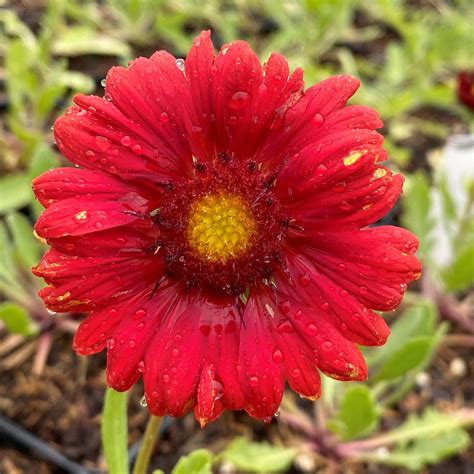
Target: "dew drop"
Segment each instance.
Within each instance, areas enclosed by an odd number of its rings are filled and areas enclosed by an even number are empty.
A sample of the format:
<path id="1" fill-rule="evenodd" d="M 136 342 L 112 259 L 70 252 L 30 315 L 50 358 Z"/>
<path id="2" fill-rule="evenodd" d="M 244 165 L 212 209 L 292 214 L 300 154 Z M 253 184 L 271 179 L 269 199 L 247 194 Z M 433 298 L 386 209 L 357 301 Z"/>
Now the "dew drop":
<path id="1" fill-rule="evenodd" d="M 233 109 L 240 109 L 244 107 L 248 99 L 249 95 L 247 92 L 241 91 L 239 91 L 234 93 L 228 102 L 229 107 Z"/>
<path id="2" fill-rule="evenodd" d="M 249 378 L 249 382 L 252 387 L 256 387 L 257 386 L 259 382 L 258 377 L 254 376 L 252 376 Z"/>
<path id="3" fill-rule="evenodd" d="M 312 336 L 316 335 L 318 331 L 317 332 L 317 327 L 313 324 L 308 324 L 305 329 L 305 331 L 308 335 Z"/>
<path id="4" fill-rule="evenodd" d="M 275 363 L 281 363 L 283 360 L 283 355 L 281 350 L 277 347 L 276 346 L 273 352 L 272 357 L 272 358 Z"/>
<path id="5" fill-rule="evenodd" d="M 320 307 L 323 311 L 327 311 L 329 308 L 329 303 L 327 302 L 323 302 L 320 306 Z"/>
<path id="6" fill-rule="evenodd" d="M 162 112 L 160 115 L 159 119 L 160 123 L 165 124 L 169 122 L 169 116 L 167 112 Z"/>
<path id="7" fill-rule="evenodd" d="M 279 309 L 282 313 L 287 314 L 290 310 L 291 308 L 290 301 L 286 300 L 279 303 L 278 306 Z"/>
<path id="8" fill-rule="evenodd" d="M 115 346 L 115 339 L 113 338 L 111 338 L 107 340 L 106 345 L 108 349 L 113 349 Z"/>
<path id="9" fill-rule="evenodd" d="M 134 313 L 133 318 L 135 320 L 137 320 L 142 318 L 146 316 L 147 315 L 147 311 L 143 309 L 139 309 Z"/>
<path id="10" fill-rule="evenodd" d="M 206 336 L 208 336 L 210 332 L 211 328 L 209 325 L 201 325 L 199 329 L 200 329 L 202 333 Z"/>
<path id="11" fill-rule="evenodd" d="M 220 383 L 216 380 L 212 380 L 211 385 L 211 394 L 215 401 L 223 397 L 223 387 L 221 383 Z"/>
<path id="12" fill-rule="evenodd" d="M 95 142 L 100 151 L 106 151 L 111 145 L 111 143 L 109 139 L 105 137 L 101 136 L 96 136 L 95 138 Z"/>
<path id="13" fill-rule="evenodd" d="M 137 364 L 137 370 L 141 373 L 143 373 L 145 370 L 145 364 L 143 360 L 141 361 Z"/>
<path id="14" fill-rule="evenodd" d="M 367 294 L 368 292 L 368 291 L 367 287 L 363 286 L 360 286 L 358 290 L 360 294 Z"/>
<path id="15" fill-rule="evenodd" d="M 130 146 L 131 142 L 131 140 L 130 136 L 126 135 L 121 140 L 121 144 L 124 146 Z"/>
<path id="16" fill-rule="evenodd" d="M 137 144 L 132 147 L 132 149 L 133 153 L 137 155 L 141 155 L 143 151 L 142 146 L 138 144 Z"/>
<path id="17" fill-rule="evenodd" d="M 268 89 L 266 84 L 262 83 L 263 84 L 260 84 L 257 90 L 257 94 L 260 96 L 262 96 L 266 94 Z"/>
<path id="18" fill-rule="evenodd" d="M 348 184 L 344 181 L 342 181 L 340 182 L 335 184 L 332 189 L 333 189 L 334 192 L 341 193 L 346 189 L 347 185 Z"/>
<path id="19" fill-rule="evenodd" d="M 328 352 L 332 351 L 334 346 L 332 342 L 330 341 L 324 341 L 322 344 L 322 349 L 327 352 Z"/>
<path id="20" fill-rule="evenodd" d="M 86 157 L 90 157 L 90 158 L 95 156 L 95 152 L 91 150 L 86 150 L 85 155 Z"/>
<path id="21" fill-rule="evenodd" d="M 130 340 L 128 344 L 130 348 L 135 348 L 136 346 L 136 342 L 134 340 Z"/>
<path id="22" fill-rule="evenodd" d="M 176 357 L 179 355 L 179 350 L 176 348 L 172 350 L 172 354 L 175 358 Z"/>
<path id="23" fill-rule="evenodd" d="M 162 378 L 164 383 L 169 383 L 170 379 L 170 376 L 168 374 L 164 374 Z"/>
<path id="24" fill-rule="evenodd" d="M 295 368 L 292 372 L 292 376 L 296 378 L 301 376 L 301 371 L 297 368 Z"/>
<path id="25" fill-rule="evenodd" d="M 272 417 L 270 416 L 266 416 L 268 417 L 264 417 L 263 420 L 264 423 L 268 424 L 272 421 Z"/>
<path id="26" fill-rule="evenodd" d="M 306 287 L 310 285 L 311 281 L 311 280 L 307 273 L 304 273 L 298 277 L 298 280 L 301 285 L 301 286 Z"/>
<path id="27" fill-rule="evenodd" d="M 140 399 L 140 402 L 139 402 L 142 407 L 147 407 L 147 401 L 145 395 Z"/>
<path id="28" fill-rule="evenodd" d="M 104 77 L 100 82 L 101 86 L 105 88 L 106 86 L 106 80 Z"/>
<path id="29" fill-rule="evenodd" d="M 281 410 L 278 408 L 276 412 L 275 412 L 273 416 L 275 417 L 279 417 L 281 413 Z"/>
<path id="30" fill-rule="evenodd" d="M 323 176 L 326 172 L 328 170 L 327 166 L 321 163 L 321 165 L 320 163 L 316 169 L 316 175 L 319 177 Z"/>
<path id="31" fill-rule="evenodd" d="M 315 128 L 319 128 L 320 127 L 324 124 L 325 120 L 324 116 L 322 114 L 318 113 L 316 113 L 313 118 L 312 117 L 311 123 Z"/>
<path id="32" fill-rule="evenodd" d="M 181 58 L 177 58 L 179 59 L 176 59 L 176 66 L 180 71 L 184 72 L 185 68 L 185 60 Z"/>

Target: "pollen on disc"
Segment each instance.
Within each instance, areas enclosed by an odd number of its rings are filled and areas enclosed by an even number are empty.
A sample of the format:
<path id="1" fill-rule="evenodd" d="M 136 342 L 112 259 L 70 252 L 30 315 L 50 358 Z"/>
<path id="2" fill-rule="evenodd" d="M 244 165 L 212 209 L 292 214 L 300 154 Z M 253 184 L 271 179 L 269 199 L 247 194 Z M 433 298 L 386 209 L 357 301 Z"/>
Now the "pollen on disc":
<path id="1" fill-rule="evenodd" d="M 255 232 L 255 221 L 252 213 L 241 196 L 223 193 L 205 195 L 192 204 L 189 215 L 187 234 L 190 247 L 196 251 L 200 257 L 206 260 L 224 262 L 230 259 L 235 258 L 245 253 L 250 246 L 252 237 Z"/>

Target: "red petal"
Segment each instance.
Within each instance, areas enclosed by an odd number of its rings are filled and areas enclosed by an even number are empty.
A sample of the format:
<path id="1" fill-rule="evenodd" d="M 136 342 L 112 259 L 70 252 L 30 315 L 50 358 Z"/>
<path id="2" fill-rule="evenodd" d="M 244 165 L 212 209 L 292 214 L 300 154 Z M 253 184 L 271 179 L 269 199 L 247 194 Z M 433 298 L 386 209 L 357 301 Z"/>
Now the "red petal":
<path id="1" fill-rule="evenodd" d="M 35 230 L 38 235 L 47 239 L 91 233 L 128 224 L 141 220 L 148 210 L 147 202 L 136 193 L 130 192 L 121 197 L 119 201 L 98 201 L 86 198 L 82 199 L 72 198 L 61 200 L 50 205 L 41 215 L 35 225 Z"/>
<path id="2" fill-rule="evenodd" d="M 288 65 L 282 56 L 272 55 L 263 70 L 257 57 L 246 42 L 238 41 L 224 45 L 215 59 L 209 32 L 204 32 L 195 41 L 186 59 L 186 70 L 189 78 L 193 100 L 199 119 L 199 125 L 204 131 L 202 135 L 208 139 L 208 144 L 202 143 L 199 158 L 204 161 L 215 157 L 216 153 L 225 152 L 233 157 L 247 160 L 252 158 L 265 141 L 275 120 L 295 101 L 293 95 L 299 95 L 303 86 L 300 69 L 288 79 Z"/>
<path id="3" fill-rule="evenodd" d="M 139 58 L 131 62 L 128 69 L 117 67 L 112 68 L 107 75 L 106 86 L 106 93 L 110 95 L 114 104 L 130 119 L 148 134 L 153 135 L 153 146 L 161 154 L 169 158 L 182 174 L 192 166 L 192 153 L 188 141 L 183 138 L 190 127 L 190 123 L 194 120 L 194 110 L 187 81 L 181 70 L 177 67 L 175 57 L 164 51 L 158 51 L 150 58 Z"/>
<path id="4" fill-rule="evenodd" d="M 317 314 L 325 315 L 344 337 L 349 340 L 364 345 L 382 345 L 386 340 L 390 331 L 383 318 L 371 311 L 365 306 L 353 295 L 337 282 L 333 281 L 324 274 L 317 271 L 312 263 L 303 255 L 296 255 L 288 250 L 284 264 L 286 270 L 285 274 L 277 274 L 276 279 L 278 288 L 291 299 L 304 302 L 309 306 L 314 307 Z"/>
<path id="5" fill-rule="evenodd" d="M 39 202 L 46 208 L 59 200 L 74 198 L 80 199 L 85 198 L 97 200 L 117 200 L 128 193 L 133 190 L 127 185 L 114 178 L 103 173 L 83 169 L 73 168 L 58 168 L 45 172 L 40 176 L 33 180 L 33 189 Z"/>
<path id="6" fill-rule="evenodd" d="M 49 239 L 48 243 L 63 254 L 81 257 L 135 257 L 139 258 L 150 254 L 153 248 L 157 238 L 157 233 L 153 236 L 132 228 L 123 226 L 118 228 L 114 228 L 87 234 L 75 236 L 71 236 Z"/>
<path id="7" fill-rule="evenodd" d="M 152 298 L 146 293 L 127 300 L 127 305 L 122 316 L 120 324 L 110 333 L 107 342 L 107 384 L 119 392 L 127 390 L 140 379 L 140 374 L 144 369 L 144 358 L 149 346 L 157 335 L 156 331 L 162 320 L 166 316 L 168 309 L 174 305 L 176 300 L 179 296 L 176 285 L 166 284 L 160 288 Z"/>
<path id="8" fill-rule="evenodd" d="M 233 367 L 233 360 L 229 358 L 221 363 L 220 360 L 230 355 L 219 341 L 217 335 L 225 333 L 226 322 L 230 312 L 237 313 L 234 300 L 230 298 L 208 298 L 199 294 L 187 294 L 180 290 L 180 296 L 175 305 L 169 307 L 168 312 L 165 314 L 145 356 L 144 383 L 148 406 L 152 413 L 161 416 L 167 413 L 173 416 L 181 416 L 193 408 L 198 401 L 197 389 L 203 376 L 202 371 L 214 365 L 215 379 L 222 387 L 222 402 L 232 404 L 234 382 L 229 385 L 229 381 L 232 374 L 229 370 L 229 365 Z M 198 410 L 198 417 L 203 424 L 218 413 L 204 403 Z M 220 389 L 215 386 L 213 388 L 215 398 L 221 397 Z M 220 345 L 222 353 L 208 349 L 216 344 Z M 234 349 L 230 347 L 231 354 Z"/>
<path id="9" fill-rule="evenodd" d="M 106 308 L 92 313 L 79 325 L 73 341 L 73 348 L 77 354 L 85 356 L 101 352 L 106 346 L 106 342 L 112 331 L 120 322 L 123 314 L 114 308 Z"/>
<path id="10" fill-rule="evenodd" d="M 85 258 L 64 255 L 53 249 L 47 252 L 38 266 L 33 269 L 33 273 L 38 276 L 43 277 L 50 286 L 42 289 L 39 293 L 47 306 L 51 309 L 58 312 L 79 311 L 88 311 L 128 299 L 147 288 L 151 291 L 154 285 L 163 276 L 164 264 L 159 257 L 142 259 L 132 258 L 91 257 Z"/>
<path id="11" fill-rule="evenodd" d="M 243 322 L 240 335 L 239 364 L 238 369 L 245 401 L 244 408 L 251 416 L 262 419 L 272 417 L 279 408 L 284 389 L 284 376 L 281 365 L 273 360 L 273 356 L 276 346 L 272 333 L 271 325 L 263 310 L 259 296 L 256 292 L 251 291 L 243 316 Z"/>
<path id="12" fill-rule="evenodd" d="M 99 97 L 78 95 L 74 99 L 78 105 L 69 108 L 65 115 L 56 120 L 54 127 L 54 134 L 60 151 L 72 162 L 89 169 L 97 169 L 109 174 L 116 175 L 127 181 L 139 181 L 141 188 L 149 187 L 152 192 L 155 188 L 152 183 L 167 181 L 181 177 L 186 171 L 185 162 L 177 158 L 158 137 L 158 135 L 134 123 L 111 102 Z"/>

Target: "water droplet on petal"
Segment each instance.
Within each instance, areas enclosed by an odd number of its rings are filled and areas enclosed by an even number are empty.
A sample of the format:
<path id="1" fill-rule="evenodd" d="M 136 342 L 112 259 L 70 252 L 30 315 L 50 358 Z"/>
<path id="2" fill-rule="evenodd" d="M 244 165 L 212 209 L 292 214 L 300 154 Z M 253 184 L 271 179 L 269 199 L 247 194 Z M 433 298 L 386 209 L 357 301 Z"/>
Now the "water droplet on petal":
<path id="1" fill-rule="evenodd" d="M 163 124 L 165 124 L 169 122 L 169 116 L 167 112 L 163 112 L 160 114 L 159 121 Z"/>
<path id="2" fill-rule="evenodd" d="M 330 341 L 324 341 L 322 344 L 322 349 L 327 352 L 328 352 L 332 351 L 334 346 L 332 342 Z"/>
<path id="3" fill-rule="evenodd" d="M 307 273 L 304 273 L 298 277 L 298 280 L 301 285 L 301 286 L 306 287 L 310 285 L 311 281 L 311 280 Z"/>
<path id="4" fill-rule="evenodd" d="M 319 128 L 320 127 L 324 124 L 325 120 L 324 116 L 322 114 L 318 113 L 316 113 L 313 118 L 312 117 L 311 123 L 315 128 Z"/>
<path id="5" fill-rule="evenodd" d="M 252 387 L 256 387 L 257 386 L 259 382 L 258 377 L 254 376 L 252 376 L 249 378 L 249 382 Z"/>
<path id="6" fill-rule="evenodd" d="M 297 368 L 295 368 L 292 372 L 292 376 L 296 378 L 300 376 L 301 376 L 301 371 Z"/>
<path id="7" fill-rule="evenodd" d="M 113 338 L 111 338 L 107 340 L 106 345 L 108 349 L 113 349 L 115 346 L 115 339 Z"/>
<path id="8" fill-rule="evenodd" d="M 185 60 L 181 58 L 177 58 L 179 59 L 176 59 L 176 65 L 179 70 L 183 72 L 184 72 L 185 68 Z"/>
<path id="9" fill-rule="evenodd" d="M 346 189 L 347 185 L 348 184 L 344 181 L 342 181 L 340 182 L 335 184 L 332 189 L 333 189 L 334 192 L 341 193 Z"/>
<path id="10" fill-rule="evenodd" d="M 317 332 L 317 327 L 313 324 L 308 324 L 305 328 L 305 330 L 307 334 L 312 336 L 316 335 L 318 331 Z"/>
<path id="11" fill-rule="evenodd" d="M 241 91 L 239 91 L 234 93 L 228 102 L 229 107 L 233 109 L 240 109 L 244 107 L 248 99 L 249 95 L 247 92 Z"/>
<path id="12" fill-rule="evenodd" d="M 130 136 L 125 135 L 121 140 L 121 144 L 124 146 L 130 146 L 131 142 L 131 140 Z"/>
<path id="13" fill-rule="evenodd" d="M 137 156 L 138 155 L 142 154 L 143 150 L 141 145 L 137 144 L 132 147 L 133 154 L 134 152 Z"/>
<path id="14" fill-rule="evenodd" d="M 162 378 L 164 383 L 169 383 L 170 379 L 170 376 L 168 374 L 164 374 Z"/>
<path id="15" fill-rule="evenodd" d="M 101 86 L 105 88 L 106 86 L 106 80 L 104 77 L 100 82 Z"/>
<path id="16" fill-rule="evenodd" d="M 176 357 L 179 355 L 179 350 L 176 348 L 172 350 L 172 354 L 175 358 Z"/>
<path id="17" fill-rule="evenodd" d="M 283 360 L 283 354 L 281 350 L 277 347 L 275 347 L 272 357 L 273 361 L 276 363 L 281 363 Z"/>
<path id="18" fill-rule="evenodd" d="M 360 286 L 359 289 L 359 293 L 362 294 L 367 294 L 368 292 L 368 291 L 367 287 L 364 286 Z"/>
<path id="19" fill-rule="evenodd" d="M 147 407 L 147 401 L 145 395 L 140 399 L 140 405 L 143 407 Z"/>
<path id="20" fill-rule="evenodd" d="M 326 165 L 320 163 L 316 169 L 316 175 L 320 177 L 324 175 L 328 169 Z"/>
<path id="21" fill-rule="evenodd" d="M 286 300 L 279 303 L 278 306 L 279 310 L 283 313 L 286 314 L 290 311 L 291 307 L 290 301 Z"/>
<path id="22" fill-rule="evenodd" d="M 95 142 L 100 151 L 106 151 L 111 145 L 111 143 L 109 139 L 105 137 L 101 136 L 96 136 L 95 138 Z"/>
<path id="23" fill-rule="evenodd" d="M 266 416 L 268 417 L 264 417 L 263 420 L 264 423 L 268 424 L 272 421 L 272 417 L 270 416 Z"/>

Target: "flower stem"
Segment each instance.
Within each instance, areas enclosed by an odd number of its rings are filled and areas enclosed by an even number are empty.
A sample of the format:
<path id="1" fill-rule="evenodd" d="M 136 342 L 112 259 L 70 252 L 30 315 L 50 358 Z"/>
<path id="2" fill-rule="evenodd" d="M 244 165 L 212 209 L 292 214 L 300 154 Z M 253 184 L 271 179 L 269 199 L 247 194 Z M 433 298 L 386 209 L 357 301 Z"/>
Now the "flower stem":
<path id="1" fill-rule="evenodd" d="M 154 446 L 159 433 L 160 426 L 162 421 L 161 417 L 150 415 L 142 441 L 134 467 L 133 474 L 146 474 L 148 469 L 149 464 Z"/>

